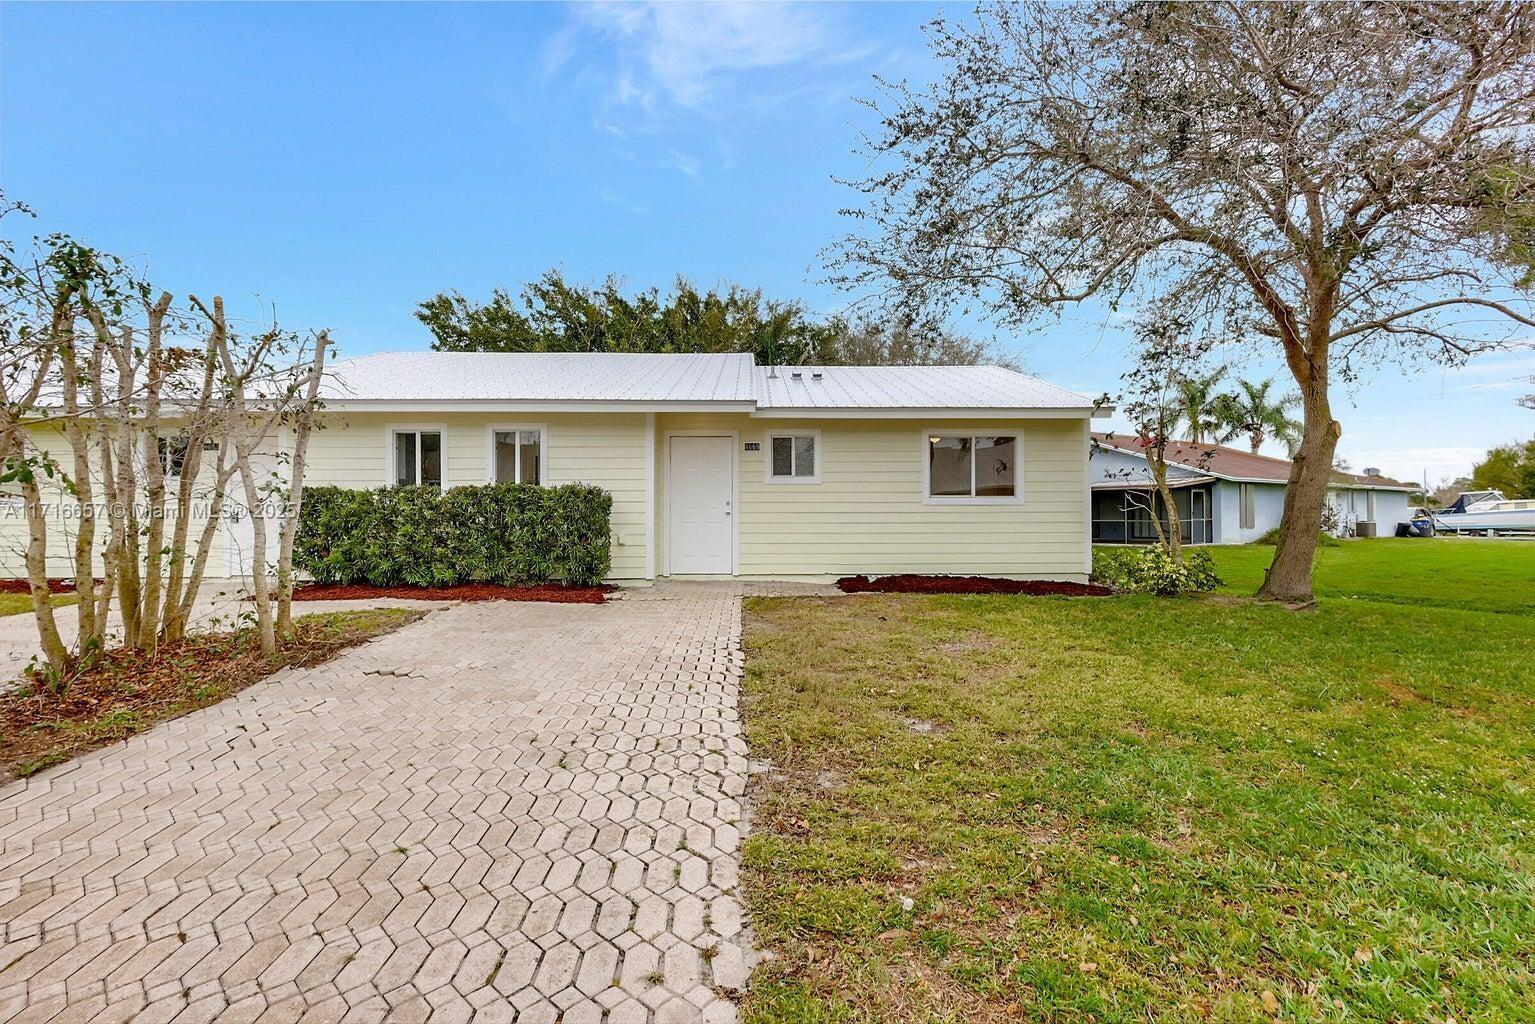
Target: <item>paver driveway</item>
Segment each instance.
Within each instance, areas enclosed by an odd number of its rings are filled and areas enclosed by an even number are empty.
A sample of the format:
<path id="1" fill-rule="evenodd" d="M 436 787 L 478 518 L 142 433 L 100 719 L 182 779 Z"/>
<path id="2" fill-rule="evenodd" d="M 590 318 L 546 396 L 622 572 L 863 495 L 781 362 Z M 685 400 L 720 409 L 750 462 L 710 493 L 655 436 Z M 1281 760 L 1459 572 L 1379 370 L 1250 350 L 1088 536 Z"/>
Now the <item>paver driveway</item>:
<path id="1" fill-rule="evenodd" d="M 0 1020 L 193 1021 L 708 1021 L 731 1020 L 750 957 L 736 885 L 746 759 L 735 707 L 741 663 L 739 585 L 688 584 L 635 592 L 602 607 L 491 603 L 452 606 L 317 668 L 285 671 L 221 704 L 0 790 Z"/>

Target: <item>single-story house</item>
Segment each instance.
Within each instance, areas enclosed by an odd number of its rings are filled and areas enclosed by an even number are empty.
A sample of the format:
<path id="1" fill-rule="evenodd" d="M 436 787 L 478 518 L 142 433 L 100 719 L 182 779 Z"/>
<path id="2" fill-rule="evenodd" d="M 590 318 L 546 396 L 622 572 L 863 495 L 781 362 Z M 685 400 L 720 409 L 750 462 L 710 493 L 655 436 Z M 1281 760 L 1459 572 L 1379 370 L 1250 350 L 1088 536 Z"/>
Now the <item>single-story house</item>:
<path id="1" fill-rule="evenodd" d="M 366 488 L 405 484 L 463 485 L 513 481 L 549 485 L 579 482 L 603 487 L 613 495 L 611 579 L 633 583 L 671 576 L 824 579 L 850 574 L 947 573 L 1084 581 L 1090 571 L 1087 473 L 1092 399 L 998 366 L 929 367 L 757 366 L 750 354 L 466 353 L 414 351 L 339 360 L 326 387 L 323 427 L 311 436 L 306 484 Z M 210 562 L 209 575 L 249 573 L 247 519 L 233 522 Z M 18 514 L 0 523 L 0 555 L 6 575 L 23 575 L 24 519 Z M 69 566 L 63 531 L 56 531 L 51 553 L 62 576 Z M 33 442 L 65 454 L 61 437 L 39 436 Z"/>
<path id="2" fill-rule="evenodd" d="M 363 487 L 405 483 L 472 484 L 507 481 L 596 484 L 612 493 L 613 579 L 639 582 L 663 576 L 826 578 L 855 573 L 973 573 L 1082 581 L 1091 568 L 1084 498 L 1092 399 L 997 366 L 934 367 L 757 366 L 750 354 L 482 353 L 402 352 L 339 361 L 326 402 L 325 427 L 310 442 L 308 482 Z"/>
<path id="3" fill-rule="evenodd" d="M 1174 494 L 1184 544 L 1234 544 L 1254 541 L 1280 524 L 1291 462 L 1217 444 L 1171 441 L 1167 445 L 1168 483 Z M 1164 526 L 1168 520 L 1155 499 L 1155 489 L 1144 447 L 1135 436 L 1094 433 L 1090 466 L 1092 501 L 1092 538 L 1094 543 L 1153 543 L 1157 538 L 1151 510 L 1155 503 Z M 1394 535 L 1397 523 L 1409 521 L 1409 496 L 1419 489 L 1417 485 L 1387 478 L 1371 467 L 1362 474 L 1334 472 L 1329 495 L 1340 535 Z"/>

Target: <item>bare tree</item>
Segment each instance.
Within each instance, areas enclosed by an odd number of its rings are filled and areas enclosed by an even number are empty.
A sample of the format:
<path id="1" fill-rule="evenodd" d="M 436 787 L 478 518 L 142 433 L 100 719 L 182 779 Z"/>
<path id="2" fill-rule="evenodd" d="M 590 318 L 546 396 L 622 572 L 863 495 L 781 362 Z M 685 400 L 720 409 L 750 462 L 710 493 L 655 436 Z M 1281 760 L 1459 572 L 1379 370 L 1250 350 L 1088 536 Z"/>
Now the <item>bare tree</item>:
<path id="1" fill-rule="evenodd" d="M 929 30 L 934 53 L 949 66 L 941 81 L 925 91 L 887 82 L 871 156 L 891 169 L 854 184 L 865 196 L 860 229 L 831 250 L 834 279 L 909 317 L 978 306 L 1011 326 L 1096 296 L 1113 306 L 1149 291 L 1193 315 L 1206 339 L 1237 338 L 1283 360 L 1302 394 L 1303 432 L 1287 487 L 1282 536 L 1260 594 L 1271 599 L 1305 602 L 1334 452 L 1342 430 L 1330 406 L 1332 380 L 1355 377 L 1379 357 L 1459 359 L 1508 339 L 1510 327 L 1535 326 L 1527 287 L 1535 204 L 1535 8 L 1519 3 L 1265 3 L 1151 4 L 1102 1 L 1083 5 L 986 5 L 972 24 L 939 19 Z"/>
<path id="2" fill-rule="evenodd" d="M 193 297 L 192 301 L 213 326 L 209 341 L 216 349 L 223 372 L 223 384 L 230 406 L 230 439 L 235 449 L 234 466 L 241 480 L 252 529 L 252 591 L 262 652 L 270 655 L 291 625 L 292 552 L 303 488 L 303 474 L 309 436 L 313 428 L 329 343 L 327 332 L 315 334 L 308 360 L 296 336 L 273 328 L 240 345 L 227 327 L 221 298 L 215 297 L 211 309 Z M 293 420 L 296 444 L 285 485 L 275 474 L 264 476 L 257 469 L 256 456 L 279 423 Z M 276 511 L 279 550 L 276 602 L 268 569 L 269 518 Z"/>
<path id="3" fill-rule="evenodd" d="M 0 481 L 20 493 L 28 526 L 24 557 L 43 654 L 55 686 L 94 661 L 105 647 L 114 598 L 122 619 L 122 643 L 152 656 L 160 644 L 184 637 L 218 535 L 229 485 L 238 472 L 248 498 L 273 488 L 253 476 L 250 456 L 289 420 L 299 441 L 279 517 L 281 536 L 279 618 L 288 629 L 292 547 L 309 433 L 313 429 L 329 337 L 316 335 L 309 355 L 294 335 L 274 329 L 248 340 L 232 337 L 217 298 L 211 310 L 193 298 L 192 307 L 203 314 L 204 337 L 185 338 L 198 321 L 176 307 L 170 292 L 154 293 L 118 260 L 59 234 L 38 238 L 24 257 L 7 241 L 0 244 Z M 78 640 L 72 650 L 59 628 L 52 605 L 49 577 L 50 522 L 66 503 L 74 507 L 58 521 L 74 524 L 70 559 L 78 601 Z M 264 558 L 258 556 L 257 590 L 264 651 L 276 648 Z M 55 436 L 66 442 L 71 454 L 56 459 L 49 449 Z M 105 504 L 106 537 L 102 539 L 97 521 Z M 204 452 L 218 452 L 209 470 Z"/>
<path id="4" fill-rule="evenodd" d="M 67 329 L 67 315 L 61 311 L 69 302 L 69 289 L 51 287 L 45 259 L 26 264 L 20 261 L 10 240 L 0 237 L 0 272 L 4 278 L 0 310 L 0 483 L 14 485 L 20 492 L 28 528 L 25 560 L 33 609 L 44 657 L 52 670 L 62 672 L 70 659 L 53 613 L 46 566 L 46 513 L 37 480 L 38 474 L 54 475 L 54 464 L 31 444 L 26 425 L 40 406 L 57 357 L 59 336 Z M 4 212 L 9 214 L 25 208 L 10 206 Z"/>

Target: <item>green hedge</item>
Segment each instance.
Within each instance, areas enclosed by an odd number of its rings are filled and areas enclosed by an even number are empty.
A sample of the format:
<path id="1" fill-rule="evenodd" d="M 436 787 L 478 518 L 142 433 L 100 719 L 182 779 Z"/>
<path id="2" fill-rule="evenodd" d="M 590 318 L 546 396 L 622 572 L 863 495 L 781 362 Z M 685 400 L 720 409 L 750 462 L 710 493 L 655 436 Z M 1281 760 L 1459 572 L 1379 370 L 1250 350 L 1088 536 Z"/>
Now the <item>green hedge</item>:
<path id="1" fill-rule="evenodd" d="M 326 486 L 306 487 L 294 553 L 294 567 L 321 583 L 364 583 L 380 586 L 444 586 L 478 580 L 513 585 L 559 581 L 586 586 L 600 581 L 609 573 L 611 494 L 598 487 L 579 485 L 550 487 L 511 484 L 457 487 L 444 491 L 434 487 L 351 489 Z"/>

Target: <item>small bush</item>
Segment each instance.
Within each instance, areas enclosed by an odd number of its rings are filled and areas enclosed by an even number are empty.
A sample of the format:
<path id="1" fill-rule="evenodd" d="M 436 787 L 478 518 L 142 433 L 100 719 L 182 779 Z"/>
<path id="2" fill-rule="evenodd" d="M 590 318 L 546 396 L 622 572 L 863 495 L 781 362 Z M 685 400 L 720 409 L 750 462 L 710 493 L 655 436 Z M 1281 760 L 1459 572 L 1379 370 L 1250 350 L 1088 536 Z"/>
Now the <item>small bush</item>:
<path id="1" fill-rule="evenodd" d="M 1250 543 L 1271 546 L 1276 546 L 1283 527 L 1275 527 Z M 1340 539 L 1324 531 L 1319 533 L 1318 542 L 1318 547 L 1333 547 L 1341 545 Z"/>
<path id="2" fill-rule="evenodd" d="M 439 587 L 474 581 L 521 585 L 561 581 L 576 585 L 593 585 L 607 576 L 611 560 L 609 518 L 613 498 L 606 490 L 582 484 L 554 487 L 508 484 L 460 487 L 442 491 L 433 487 L 395 487 L 371 490 L 321 487 L 306 488 L 294 556 L 294 567 L 322 583 L 363 583 L 379 586 Z"/>
<path id="3" fill-rule="evenodd" d="M 1221 582 L 1215 570 L 1213 559 L 1207 551 L 1185 549 L 1183 565 L 1178 565 L 1164 549 L 1157 545 L 1142 547 L 1094 549 L 1091 580 L 1125 592 L 1172 596 L 1213 591 Z"/>

